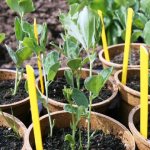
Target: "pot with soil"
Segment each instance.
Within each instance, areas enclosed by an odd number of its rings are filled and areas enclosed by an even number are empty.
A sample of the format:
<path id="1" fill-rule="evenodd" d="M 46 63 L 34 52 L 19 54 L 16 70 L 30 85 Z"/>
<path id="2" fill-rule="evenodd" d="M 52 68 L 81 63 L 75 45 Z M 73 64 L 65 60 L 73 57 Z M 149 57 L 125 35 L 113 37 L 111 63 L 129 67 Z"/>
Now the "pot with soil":
<path id="1" fill-rule="evenodd" d="M 49 105 L 49 110 L 52 112 L 63 110 L 64 107 L 67 102 L 67 101 L 64 96 L 62 90 L 65 87 L 63 86 L 68 86 L 64 75 L 64 71 L 70 68 L 61 68 L 57 73 L 56 78 L 53 83 L 49 86 L 49 97 L 48 101 Z M 117 87 L 110 78 L 105 85 L 105 86 L 101 91 L 98 98 L 94 99 L 93 102 L 92 106 L 92 110 L 98 112 L 105 113 L 109 106 L 111 106 L 112 102 L 114 104 L 117 98 L 118 89 Z M 84 79 L 89 76 L 89 69 L 87 69 L 83 68 L 81 72 L 81 82 L 80 80 L 81 85 L 79 86 L 83 87 L 84 83 Z M 38 87 L 40 84 L 39 77 L 37 80 Z M 87 96 L 88 92 L 84 89 L 82 89 Z M 46 98 L 46 96 L 44 95 L 42 95 L 45 100 Z M 97 74 L 97 73 L 93 71 L 93 74 Z"/>
<path id="2" fill-rule="evenodd" d="M 115 45 L 108 47 L 109 54 L 110 58 L 110 62 L 105 59 L 104 54 L 104 50 L 101 50 L 99 54 L 99 58 L 102 63 L 104 69 L 105 68 L 112 67 L 114 68 L 113 73 L 114 75 L 115 73 L 115 72 L 121 69 L 122 69 L 123 65 L 122 66 L 123 62 L 123 56 L 124 48 L 125 44 L 118 44 L 116 45 Z M 138 43 L 133 43 L 130 45 L 131 51 L 131 56 L 129 60 L 129 64 L 128 68 L 139 68 L 140 62 L 139 60 L 140 56 L 140 45 L 142 44 Z"/>
<path id="3" fill-rule="evenodd" d="M 19 86 L 18 90 L 16 95 L 12 95 L 12 91 L 14 87 L 15 81 L 16 71 L 8 70 L 4 69 L 0 69 L 0 103 L 0 109 L 3 111 L 11 114 L 13 111 L 13 115 L 18 118 L 22 120 L 22 121 L 26 121 L 27 117 L 28 119 L 27 115 L 28 115 L 30 110 L 30 106 L 28 94 L 27 94 L 24 86 L 25 82 L 25 79 L 26 77 L 24 73 L 23 78 L 20 83 Z M 12 108 L 12 112 L 11 110 Z"/>
<path id="4" fill-rule="evenodd" d="M 136 143 L 139 150 L 149 150 L 150 148 L 150 140 L 149 142 L 150 136 L 150 117 L 149 115 L 148 124 L 149 124 L 148 129 L 148 139 L 147 139 L 143 136 L 141 135 L 139 131 L 140 131 L 140 105 L 139 105 L 135 107 L 134 107 L 130 113 L 129 116 L 129 126 L 130 130 L 132 133 L 134 137 Z M 149 104 L 149 111 L 150 109 L 150 102 Z"/>
<path id="5" fill-rule="evenodd" d="M 93 112 L 91 114 L 91 133 L 93 130 L 96 131 L 93 137 L 93 139 L 91 139 L 91 145 L 90 149 L 108 149 L 106 148 L 122 150 L 124 149 L 129 150 L 134 150 L 135 148 L 135 144 L 134 139 L 131 134 L 126 127 L 125 127 L 120 123 L 111 118 L 104 115 Z M 53 137 L 49 139 L 48 132 L 49 127 L 48 126 L 48 115 L 42 116 L 40 119 L 42 138 L 43 136 L 43 143 L 44 149 L 67 149 L 69 145 L 67 142 L 64 142 L 64 138 L 65 134 L 70 133 L 71 131 L 69 127 L 70 126 L 71 118 L 71 114 L 68 113 L 63 111 L 59 111 L 61 112 L 55 112 L 51 114 L 51 118 L 56 120 L 55 121 L 55 127 L 53 133 Z M 31 124 L 26 133 L 26 141 L 25 146 L 26 144 L 26 149 L 30 150 L 35 149 L 34 145 L 33 124 Z M 78 128 L 80 128 L 83 149 L 86 149 L 86 145 L 87 137 L 86 138 L 87 132 L 86 134 L 87 123 L 86 119 L 82 118 L 78 124 Z M 76 143 L 76 149 L 78 149 L 80 144 L 78 134 L 76 134 L 76 140 L 78 140 Z"/>
<path id="6" fill-rule="evenodd" d="M 134 69 L 129 68 L 127 74 L 127 81 L 126 85 L 124 85 L 121 83 L 122 71 L 122 70 L 117 71 L 114 76 L 116 82 L 118 86 L 121 97 L 121 104 L 120 113 L 122 122 L 126 125 L 128 124 L 128 117 L 129 113 L 133 108 L 134 107 L 140 104 L 140 69 L 132 68 Z M 148 99 L 150 99 L 150 93 L 149 94 Z M 150 92 L 150 89 L 149 91 Z"/>
<path id="7" fill-rule="evenodd" d="M 6 113 L 2 113 L 4 114 L 0 114 L 0 140 L 1 138 L 0 143 L 0 148 L 3 149 L 18 149 L 25 150 L 25 133 L 27 129 L 26 128 L 24 124 L 19 120 L 11 115 L 10 115 Z M 14 130 L 12 129 L 10 124 L 15 125 L 16 129 L 18 132 L 19 133 L 14 132 Z"/>

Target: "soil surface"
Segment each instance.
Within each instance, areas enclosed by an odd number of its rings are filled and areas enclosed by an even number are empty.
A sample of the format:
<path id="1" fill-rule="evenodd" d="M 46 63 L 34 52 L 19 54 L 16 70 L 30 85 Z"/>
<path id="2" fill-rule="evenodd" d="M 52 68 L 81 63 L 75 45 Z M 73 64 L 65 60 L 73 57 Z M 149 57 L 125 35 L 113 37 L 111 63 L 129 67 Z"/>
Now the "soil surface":
<path id="1" fill-rule="evenodd" d="M 8 104 L 20 101 L 20 100 L 24 100 L 23 99 L 28 97 L 28 94 L 27 94 L 24 86 L 25 82 L 25 80 L 23 80 L 21 81 L 16 95 L 12 96 L 12 92 L 14 87 L 15 80 L 0 80 L 0 105 Z"/>
<path id="2" fill-rule="evenodd" d="M 140 51 L 138 50 L 133 49 L 132 48 L 131 53 L 128 63 L 131 65 L 140 65 Z M 121 53 L 120 54 L 115 56 L 111 61 L 114 63 L 121 64 L 123 64 L 123 60 L 124 54 L 123 52 Z"/>
<path id="3" fill-rule="evenodd" d="M 66 81 L 65 77 L 61 77 L 57 78 L 54 82 L 52 82 L 48 88 L 49 93 L 48 97 L 49 95 L 49 98 L 51 98 L 55 100 L 63 103 L 67 103 L 67 101 L 64 96 L 62 91 L 64 88 L 64 86 L 69 87 L 69 86 Z M 103 87 L 99 95 L 100 96 L 93 100 L 93 104 L 94 103 L 102 102 L 102 101 L 107 99 L 108 98 L 112 95 L 112 91 L 108 88 L 107 89 L 107 84 L 105 84 L 105 87 Z M 81 79 L 80 82 L 81 91 L 83 91 L 88 98 L 88 94 L 89 95 L 87 90 L 84 87 L 84 79 Z"/>
<path id="4" fill-rule="evenodd" d="M 110 134 L 105 134 L 102 130 L 97 130 L 91 140 L 91 145 L 90 149 L 93 150 L 125 150 L 125 147 L 121 140 L 121 139 L 115 137 L 114 135 Z M 53 136 L 51 139 L 49 136 L 45 137 L 43 141 L 44 149 L 49 150 L 53 149 L 54 150 L 59 150 L 57 149 L 64 150 L 71 150 L 68 142 L 64 142 L 65 136 L 67 134 L 71 134 L 71 129 L 69 128 L 63 128 L 59 129 L 54 127 Z M 87 133 L 86 129 L 82 128 L 80 129 L 81 133 L 81 138 L 83 150 L 86 150 L 87 146 Z M 80 144 L 79 137 L 79 129 L 78 129 L 75 136 L 76 144 L 75 149 L 79 149 Z M 91 131 L 91 135 L 93 132 L 95 131 Z"/>
<path id="5" fill-rule="evenodd" d="M 12 150 L 10 149 L 15 150 L 21 150 L 21 149 L 23 145 L 23 139 L 19 137 L 18 136 L 11 128 L 9 128 L 1 126 L 0 129 L 0 149 L 3 150 Z"/>
<path id="6" fill-rule="evenodd" d="M 134 75 L 128 79 L 126 85 L 127 86 L 135 90 L 140 92 L 140 80 L 139 76 L 135 75 Z M 150 86 L 148 89 L 148 93 L 150 96 Z"/>

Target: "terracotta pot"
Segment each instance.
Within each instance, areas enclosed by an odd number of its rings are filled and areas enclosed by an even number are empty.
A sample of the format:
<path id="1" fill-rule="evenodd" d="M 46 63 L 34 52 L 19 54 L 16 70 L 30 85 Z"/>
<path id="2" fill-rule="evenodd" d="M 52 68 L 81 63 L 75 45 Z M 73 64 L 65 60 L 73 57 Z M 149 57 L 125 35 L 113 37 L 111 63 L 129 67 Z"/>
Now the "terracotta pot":
<path id="1" fill-rule="evenodd" d="M 14 117 L 14 119 L 13 121 L 13 116 L 9 114 L 5 113 L 3 113 L 4 115 L 4 117 L 1 113 L 0 116 L 0 126 L 4 126 L 9 128 L 10 127 L 5 118 L 7 118 L 10 122 L 14 123 L 14 121 L 15 119 L 15 123 L 17 130 L 18 130 L 20 135 L 23 139 L 23 145 L 22 150 L 25 150 L 25 134 L 26 130 L 27 130 L 25 126 L 21 121 Z"/>
<path id="2" fill-rule="evenodd" d="M 111 89 L 113 94 L 112 95 L 112 96 L 102 102 L 97 103 L 93 104 L 92 105 L 92 110 L 94 111 L 103 113 L 106 112 L 106 111 L 111 104 L 116 100 L 117 92 L 118 94 L 118 89 L 116 85 L 116 83 L 115 85 L 111 79 L 109 79 L 107 83 L 109 88 Z M 59 111 L 63 110 L 63 109 L 65 105 L 65 103 L 57 102 L 57 101 L 50 98 L 48 99 L 49 103 L 49 108 L 51 112 Z M 85 79 L 85 78 L 89 76 L 89 69 L 87 69 L 83 68 L 81 74 L 81 78 Z M 62 68 L 60 69 L 59 70 L 57 74 L 57 77 L 62 77 L 64 74 L 64 70 L 69 68 Z M 39 85 L 40 85 L 39 81 L 39 77 L 37 80 L 38 84 Z M 47 96 L 43 95 L 43 98 L 46 99 L 46 97 Z M 97 74 L 98 73 L 93 71 L 93 74 Z"/>
<path id="3" fill-rule="evenodd" d="M 120 123 L 117 121 L 107 116 L 93 112 L 92 111 L 91 118 L 91 129 L 98 130 L 103 130 L 104 133 L 109 133 L 114 135 L 117 137 L 121 138 L 122 141 L 125 145 L 127 150 L 134 150 L 135 148 L 135 144 L 134 139 L 129 130 Z M 61 128 L 70 127 L 71 118 L 71 114 L 68 113 L 63 111 L 59 111 L 61 112 L 55 112 L 51 114 L 52 119 L 55 119 L 55 125 L 57 128 Z M 34 145 L 33 125 L 34 124 L 31 124 L 26 133 L 25 139 L 26 137 L 26 144 L 25 142 L 26 148 L 28 150 L 32 150 L 32 148 Z M 46 115 L 40 118 L 41 127 L 41 131 L 43 137 L 45 135 L 49 132 L 47 132 L 48 126 L 48 115 Z M 79 127 L 87 127 L 87 123 L 86 119 L 82 118 L 79 124 Z"/>
<path id="4" fill-rule="evenodd" d="M 139 105 L 135 107 L 134 107 L 130 113 L 129 116 L 129 127 L 134 137 L 136 143 L 139 150 L 150 150 L 150 142 L 143 136 L 142 136 L 135 126 L 136 125 L 139 123 L 140 123 L 140 105 Z M 150 102 L 149 104 L 149 111 L 150 109 Z"/>
<path id="5" fill-rule="evenodd" d="M 21 100 L 20 101 L 9 104 L 0 105 L 0 107 L 2 110 L 3 111 L 11 114 L 11 108 L 12 106 L 14 116 L 15 116 L 24 122 L 24 120 L 25 122 L 27 118 L 28 120 L 27 114 L 29 114 L 30 108 L 29 97 L 26 98 Z M 8 70 L 4 69 L 0 69 L 0 80 L 4 80 L 13 79 L 15 80 L 16 71 Z M 26 76 L 24 73 L 24 78 L 26 78 Z"/>
<path id="6" fill-rule="evenodd" d="M 131 87 L 127 87 L 127 86 L 122 84 L 121 81 L 122 74 L 122 70 L 120 70 L 115 73 L 114 78 L 118 86 L 121 97 L 122 101 L 121 99 L 121 104 L 120 113 L 122 117 L 121 116 L 122 120 L 121 121 L 126 125 L 128 125 L 128 116 L 130 112 L 133 108 L 134 107 L 140 104 L 140 92 L 137 91 L 130 88 Z M 140 75 L 140 70 L 141 69 L 137 68 L 130 69 L 132 68 L 128 69 L 127 77 L 127 81 L 131 76 L 136 75 L 139 77 Z M 150 94 L 148 98 L 150 99 Z"/>
<path id="7" fill-rule="evenodd" d="M 111 62 L 107 61 L 104 56 L 104 50 L 101 50 L 99 54 L 99 58 L 102 63 L 104 69 L 105 68 L 111 67 L 115 68 L 113 70 L 113 74 L 115 74 L 115 72 L 121 69 L 122 69 L 123 65 L 122 64 L 118 64 Z M 115 58 L 113 57 L 123 52 L 124 50 L 124 45 L 126 44 L 122 43 L 124 44 L 119 44 L 111 46 L 108 47 L 108 48 L 110 59 L 111 59 Z M 140 43 L 132 43 L 131 45 L 131 49 L 139 50 L 140 48 L 141 43 L 140 45 Z M 137 65 L 129 65 L 128 68 L 138 68 L 141 66 Z M 147 46 L 144 44 L 142 44 L 143 45 Z"/>

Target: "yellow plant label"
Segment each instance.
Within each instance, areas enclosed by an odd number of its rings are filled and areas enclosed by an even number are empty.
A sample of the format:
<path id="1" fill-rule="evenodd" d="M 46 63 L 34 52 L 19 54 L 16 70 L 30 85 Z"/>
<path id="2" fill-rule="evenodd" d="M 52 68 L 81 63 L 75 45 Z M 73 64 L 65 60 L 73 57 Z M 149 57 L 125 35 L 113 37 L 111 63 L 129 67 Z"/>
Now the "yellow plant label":
<path id="1" fill-rule="evenodd" d="M 149 55 L 147 49 L 143 46 L 141 46 L 140 49 L 140 96 L 141 94 L 140 99 L 140 131 L 143 136 L 147 139 L 148 133 L 148 63 Z"/>
<path id="2" fill-rule="evenodd" d="M 104 23 L 103 18 L 102 11 L 98 10 L 98 13 L 100 17 L 102 26 L 102 40 L 104 51 L 104 55 L 106 60 L 109 61 L 110 61 L 108 49 L 106 36 Z"/>
<path id="3" fill-rule="evenodd" d="M 126 84 L 127 76 L 128 63 L 130 48 L 130 42 L 131 38 L 132 26 L 133 13 L 134 13 L 132 8 L 128 8 L 128 15 L 127 20 L 126 31 L 125 44 L 124 51 L 123 66 L 122 79 L 122 83 L 125 84 Z"/>
<path id="4" fill-rule="evenodd" d="M 31 112 L 33 124 L 34 136 L 35 140 L 36 150 L 43 150 L 42 141 L 41 131 L 40 126 L 39 118 L 38 103 L 36 89 L 36 85 L 35 81 L 34 72 L 33 68 L 29 65 L 27 65 L 26 68 L 27 76 L 28 86 L 30 101 Z"/>

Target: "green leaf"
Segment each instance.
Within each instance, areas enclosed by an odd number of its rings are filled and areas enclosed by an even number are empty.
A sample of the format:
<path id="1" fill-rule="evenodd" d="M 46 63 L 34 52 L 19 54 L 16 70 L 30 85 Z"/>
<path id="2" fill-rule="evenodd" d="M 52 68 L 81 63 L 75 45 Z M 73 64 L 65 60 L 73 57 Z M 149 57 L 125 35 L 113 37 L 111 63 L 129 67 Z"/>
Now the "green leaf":
<path id="1" fill-rule="evenodd" d="M 113 69 L 113 67 L 109 67 L 111 68 L 106 68 L 102 70 L 99 74 L 100 75 L 103 77 L 103 82 L 105 83 L 103 83 L 104 85 L 112 73 Z"/>
<path id="2" fill-rule="evenodd" d="M 20 19 L 17 17 L 16 16 L 14 25 L 15 27 L 14 26 L 16 38 L 18 41 L 23 41 L 24 36 L 24 32 L 23 32 Z"/>
<path id="3" fill-rule="evenodd" d="M 79 42 L 78 44 L 77 40 L 74 39 L 74 38 L 67 35 L 63 38 L 65 38 L 64 47 L 63 45 L 64 53 L 68 58 L 69 59 L 73 59 L 79 57 L 80 50 L 79 46 Z"/>
<path id="4" fill-rule="evenodd" d="M 137 42 L 138 38 L 142 36 L 142 30 L 133 30 L 133 32 L 131 38 L 132 43 L 133 42 Z"/>
<path id="5" fill-rule="evenodd" d="M 35 10 L 32 0 L 19 0 L 19 5 L 21 9 L 24 14 L 27 13 L 29 13 Z"/>
<path id="6" fill-rule="evenodd" d="M 101 26 L 97 26 L 100 24 L 100 20 L 98 14 L 93 11 L 89 7 L 85 6 L 81 12 L 80 11 L 79 16 L 77 21 L 78 27 L 79 25 L 80 32 L 83 37 L 83 39 L 86 45 L 85 49 L 87 49 L 95 47 L 97 40 L 99 37 L 100 33 L 99 28 Z"/>
<path id="7" fill-rule="evenodd" d="M 86 78 L 85 83 L 84 81 L 85 88 L 91 92 L 96 96 L 98 96 L 100 91 L 103 86 L 103 77 L 100 75 L 94 75 L 91 77 Z"/>
<path id="8" fill-rule="evenodd" d="M 89 62 L 89 60 L 90 62 L 89 57 L 85 57 L 87 58 L 84 58 L 83 62 L 82 60 L 81 66 L 83 66 Z"/>
<path id="9" fill-rule="evenodd" d="M 72 71 L 70 70 L 65 70 L 64 74 L 67 82 L 72 88 L 74 86 L 73 75 Z"/>
<path id="10" fill-rule="evenodd" d="M 47 77 L 48 81 L 53 81 L 56 75 L 58 70 L 60 67 L 60 63 L 58 63 L 60 62 L 56 63 L 50 67 L 48 73 Z"/>
<path id="11" fill-rule="evenodd" d="M 72 20 L 71 16 L 65 14 L 61 14 L 59 17 L 62 24 L 67 31 L 69 35 L 73 37 L 80 42 L 85 49 L 86 49 L 86 45 L 82 35 L 80 31 L 78 25 L 77 27 L 77 23 Z"/>
<path id="12" fill-rule="evenodd" d="M 20 65 L 18 63 L 18 59 L 15 52 L 8 46 L 6 44 L 6 48 L 9 54 L 9 55 L 13 61 L 16 65 Z"/>
<path id="13" fill-rule="evenodd" d="M 34 39 L 35 38 L 34 35 L 34 30 L 33 25 L 32 25 L 27 22 L 23 21 L 23 27 L 22 27 L 24 32 L 31 38 Z"/>
<path id="14" fill-rule="evenodd" d="M 32 49 L 28 47 L 24 47 L 16 51 L 16 55 L 18 59 L 18 64 L 20 65 L 26 60 L 30 58 L 32 54 Z"/>
<path id="15" fill-rule="evenodd" d="M 23 14 L 31 12 L 35 10 L 35 8 L 34 8 L 32 0 L 6 0 L 7 5 L 13 10 L 17 12 L 17 14 L 18 12 L 20 16 L 23 16 Z"/>
<path id="16" fill-rule="evenodd" d="M 42 29 L 40 40 L 40 44 L 44 49 L 46 46 L 47 40 L 47 36 L 48 32 L 47 25 L 48 24 L 44 23 Z"/>
<path id="17" fill-rule="evenodd" d="M 70 134 L 66 134 L 68 135 L 65 135 L 65 141 L 68 141 L 69 143 L 74 144 L 75 142 L 73 138 Z"/>
<path id="18" fill-rule="evenodd" d="M 73 89 L 72 98 L 78 106 L 86 106 L 84 107 L 88 108 L 88 100 L 84 93 L 79 90 L 75 88 Z"/>
<path id="19" fill-rule="evenodd" d="M 73 70 L 73 72 L 77 70 L 78 70 L 78 69 L 81 65 L 82 60 L 79 58 L 75 59 L 71 59 L 71 60 L 67 62 L 68 67 L 72 68 L 70 69 Z"/>
<path id="20" fill-rule="evenodd" d="M 140 0 L 140 10 L 145 13 L 145 14 L 147 17 L 148 19 L 150 16 L 150 0 Z"/>
<path id="21" fill-rule="evenodd" d="M 91 92 L 96 96 L 98 96 L 100 91 L 108 79 L 112 72 L 113 68 L 111 67 L 112 68 L 103 69 L 98 75 L 94 75 L 90 77 L 86 78 L 85 83 L 84 81 L 85 88 Z"/>
<path id="22" fill-rule="evenodd" d="M 76 114 L 77 113 L 77 109 L 79 108 L 75 107 L 71 106 L 73 105 L 67 104 L 64 106 L 64 110 L 67 112 L 68 112 L 72 114 Z"/>
<path id="23" fill-rule="evenodd" d="M 5 38 L 5 34 L 4 33 L 0 33 L 0 43 L 2 43 Z"/>
<path id="24" fill-rule="evenodd" d="M 146 44 L 150 45 L 150 21 L 148 21 L 145 25 L 143 32 L 143 37 Z"/>
<path id="25" fill-rule="evenodd" d="M 140 13 L 136 13 L 134 16 L 133 23 L 133 25 L 139 29 L 144 29 L 144 27 L 147 21 L 147 19 L 144 14 Z"/>
<path id="26" fill-rule="evenodd" d="M 54 51 L 51 51 L 47 56 L 45 60 L 44 61 L 44 68 L 47 75 L 48 75 L 49 71 L 49 68 L 53 66 L 55 64 L 59 62 L 59 56 L 58 52 Z"/>

